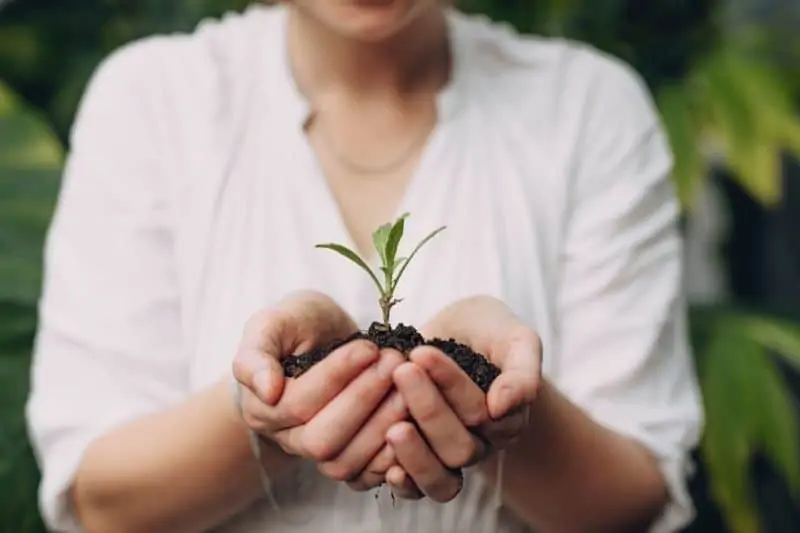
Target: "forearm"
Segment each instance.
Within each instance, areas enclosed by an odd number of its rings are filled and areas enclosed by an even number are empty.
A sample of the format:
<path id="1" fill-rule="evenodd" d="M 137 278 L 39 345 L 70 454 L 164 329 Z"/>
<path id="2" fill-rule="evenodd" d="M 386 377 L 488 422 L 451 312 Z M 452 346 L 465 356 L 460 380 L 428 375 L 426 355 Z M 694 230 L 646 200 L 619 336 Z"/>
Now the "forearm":
<path id="1" fill-rule="evenodd" d="M 77 514 L 88 533 L 196 533 L 214 527 L 255 501 L 262 493 L 256 463 L 250 448 L 245 427 L 232 404 L 227 382 L 220 383 L 174 408 L 127 424 L 100 438 L 89 446 L 77 474 L 72 494 Z M 291 464 L 289 457 L 271 450 L 271 456 L 264 458 L 265 467 L 276 476 Z"/>
<path id="2" fill-rule="evenodd" d="M 599 425 L 549 384 L 545 384 L 531 414 L 531 423 L 517 443 L 507 451 L 504 468 L 504 496 L 506 504 L 518 517 L 539 531 L 564 533 L 643 532 L 657 517 L 667 500 L 665 484 L 653 458 L 644 447 Z M 485 464 L 485 472 L 493 481 L 497 470 L 497 459 Z"/>

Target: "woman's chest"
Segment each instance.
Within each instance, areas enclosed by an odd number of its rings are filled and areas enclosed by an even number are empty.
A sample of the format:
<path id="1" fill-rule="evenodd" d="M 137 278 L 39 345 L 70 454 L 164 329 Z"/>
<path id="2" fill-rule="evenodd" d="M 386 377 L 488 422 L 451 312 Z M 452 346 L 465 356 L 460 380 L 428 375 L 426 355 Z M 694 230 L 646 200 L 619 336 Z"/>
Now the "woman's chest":
<path id="1" fill-rule="evenodd" d="M 257 310 L 276 304 L 284 295 L 298 289 L 315 289 L 330 295 L 363 327 L 380 318 L 379 295 L 371 279 L 361 268 L 331 251 L 315 248 L 322 243 L 353 245 L 341 212 L 304 146 L 288 143 L 265 150 L 245 147 L 229 174 L 206 193 L 206 203 L 214 208 L 186 207 L 194 216 L 193 224 L 183 224 L 177 238 L 192 244 L 179 245 L 185 313 L 185 345 L 193 361 L 191 383 L 198 389 L 216 380 L 229 370 L 246 319 Z M 518 156 L 509 144 L 462 133 L 441 138 L 410 185 L 396 212 L 410 212 L 397 256 L 407 257 L 417 243 L 433 230 L 446 225 L 446 229 L 421 249 L 407 268 L 395 292 L 403 301 L 393 309 L 392 320 L 421 326 L 439 310 L 458 299 L 486 293 L 504 300 L 519 316 L 546 337 L 552 329 L 553 290 L 557 279 L 556 227 L 560 224 L 557 195 L 551 186 L 553 167 L 535 158 Z"/>

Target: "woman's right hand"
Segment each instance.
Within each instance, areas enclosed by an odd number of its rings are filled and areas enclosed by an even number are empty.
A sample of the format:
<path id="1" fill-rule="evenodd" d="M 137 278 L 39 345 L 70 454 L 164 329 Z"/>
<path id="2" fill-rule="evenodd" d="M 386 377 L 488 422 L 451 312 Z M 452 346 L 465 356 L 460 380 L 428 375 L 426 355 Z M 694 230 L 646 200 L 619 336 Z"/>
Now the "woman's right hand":
<path id="1" fill-rule="evenodd" d="M 243 387 L 242 404 L 244 422 L 262 437 L 277 443 L 286 453 L 315 461 L 323 474 L 332 479 L 351 482 L 351 487 L 362 489 L 372 488 L 363 484 L 363 470 L 384 447 L 386 433 L 393 424 L 407 418 L 407 409 L 401 396 L 393 390 L 392 373 L 404 360 L 398 352 L 378 349 L 373 343 L 358 339 L 337 349 L 298 378 L 285 380 L 281 360 L 290 354 L 303 352 L 348 336 L 358 330 L 356 324 L 331 298 L 316 292 L 304 291 L 292 294 L 271 309 L 258 313 L 249 320 L 233 364 L 235 377 Z M 388 458 L 385 462 L 387 470 L 394 463 Z M 369 479 L 378 480 L 379 476 L 371 475 Z"/>

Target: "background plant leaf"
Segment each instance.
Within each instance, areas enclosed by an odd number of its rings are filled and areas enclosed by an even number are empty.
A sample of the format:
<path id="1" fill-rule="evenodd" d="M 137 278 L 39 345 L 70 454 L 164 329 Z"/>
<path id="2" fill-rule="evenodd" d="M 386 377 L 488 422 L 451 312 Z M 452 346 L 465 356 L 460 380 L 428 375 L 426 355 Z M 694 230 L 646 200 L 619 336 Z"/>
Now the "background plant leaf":
<path id="1" fill-rule="evenodd" d="M 724 509 L 733 533 L 756 533 L 760 531 L 756 506 L 749 489 L 749 468 L 758 431 L 758 413 L 753 410 L 757 403 L 748 384 L 750 369 L 763 360 L 755 343 L 744 344 L 722 324 L 717 324 L 714 329 L 700 372 L 705 411 L 714 415 L 707 418 L 701 450 L 710 475 L 710 489 L 716 500 Z"/>
<path id="2" fill-rule="evenodd" d="M 702 140 L 702 127 L 696 117 L 692 104 L 692 92 L 690 86 L 686 85 L 675 85 L 664 88 L 658 96 L 658 106 L 661 112 L 662 120 L 674 154 L 680 154 L 675 159 L 673 170 L 673 180 L 678 195 L 682 204 L 690 208 L 697 191 L 707 175 L 708 165 L 701 152 Z"/>
<path id="3" fill-rule="evenodd" d="M 800 326 L 792 322 L 761 316 L 751 316 L 744 319 L 741 326 L 745 329 L 748 336 L 763 346 L 784 359 L 800 371 Z"/>
<path id="4" fill-rule="evenodd" d="M 797 349 L 794 332 L 760 317 L 754 318 L 744 314 L 726 312 L 712 318 L 710 335 L 701 357 L 700 374 L 707 416 L 702 452 L 710 474 L 712 494 L 725 510 L 729 525 L 735 533 L 756 533 L 762 531 L 749 479 L 754 453 L 763 453 L 782 474 L 795 494 L 800 490 L 800 429 L 788 387 L 766 350 L 770 345 L 781 348 Z"/>
<path id="5" fill-rule="evenodd" d="M 59 141 L 41 116 L 23 103 L 6 85 L 0 83 L 0 488 L 14 487 L 3 492 L 0 501 L 0 525 L 2 530 L 27 533 L 45 531 L 37 509 L 38 470 L 27 436 L 24 412 L 29 380 L 30 350 L 36 325 L 36 307 L 41 284 L 41 270 L 43 243 L 56 198 L 63 155 Z"/>

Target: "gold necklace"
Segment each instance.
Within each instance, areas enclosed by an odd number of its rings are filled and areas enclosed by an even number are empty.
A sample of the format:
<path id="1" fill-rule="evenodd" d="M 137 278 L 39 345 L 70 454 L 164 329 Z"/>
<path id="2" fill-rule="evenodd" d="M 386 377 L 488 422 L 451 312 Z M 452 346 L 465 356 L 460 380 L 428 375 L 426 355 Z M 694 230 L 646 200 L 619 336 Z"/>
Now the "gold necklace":
<path id="1" fill-rule="evenodd" d="M 408 147 L 395 158 L 386 163 L 379 165 L 372 165 L 359 162 L 352 159 L 336 148 L 335 143 L 330 142 L 325 133 L 324 128 L 319 128 L 318 133 L 318 138 L 323 144 L 327 150 L 337 161 L 341 166 L 345 167 L 348 171 L 362 175 L 383 175 L 388 174 L 400 168 L 408 162 L 429 137 L 431 132 L 428 124 L 426 124 L 419 134 L 414 137 Z M 312 114 L 307 124 L 306 130 L 308 131 L 315 121 L 315 114 Z"/>

